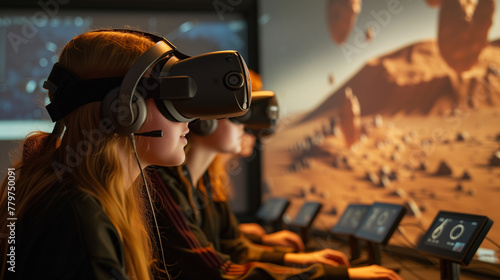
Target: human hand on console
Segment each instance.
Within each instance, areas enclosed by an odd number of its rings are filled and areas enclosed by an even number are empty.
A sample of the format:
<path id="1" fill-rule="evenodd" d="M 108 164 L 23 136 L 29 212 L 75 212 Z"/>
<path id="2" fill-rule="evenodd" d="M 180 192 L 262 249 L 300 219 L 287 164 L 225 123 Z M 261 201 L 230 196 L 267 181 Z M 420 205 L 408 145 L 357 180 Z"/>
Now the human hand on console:
<path id="1" fill-rule="evenodd" d="M 240 231 L 245 233 L 248 234 L 252 234 L 261 237 L 265 235 L 267 233 L 266 232 L 262 226 L 256 223 L 243 223 L 238 225 L 238 227 Z"/>
<path id="2" fill-rule="evenodd" d="M 305 250 L 305 246 L 300 236 L 293 232 L 287 230 L 284 230 L 269 234 L 265 234 L 265 235 L 261 237 L 263 244 L 271 246 L 282 246 L 295 248 L 297 251 L 301 251 Z"/>
<path id="3" fill-rule="evenodd" d="M 335 266 L 343 265 L 348 266 L 350 265 L 348 259 L 344 253 L 330 249 L 324 249 L 319 251 L 308 253 L 286 253 L 284 257 L 284 261 L 286 265 L 307 265 L 315 263 L 318 263 Z"/>
<path id="4" fill-rule="evenodd" d="M 352 280 L 403 280 L 397 273 L 392 270 L 376 265 L 370 265 L 370 266 L 351 268 L 348 269 L 349 278 Z"/>

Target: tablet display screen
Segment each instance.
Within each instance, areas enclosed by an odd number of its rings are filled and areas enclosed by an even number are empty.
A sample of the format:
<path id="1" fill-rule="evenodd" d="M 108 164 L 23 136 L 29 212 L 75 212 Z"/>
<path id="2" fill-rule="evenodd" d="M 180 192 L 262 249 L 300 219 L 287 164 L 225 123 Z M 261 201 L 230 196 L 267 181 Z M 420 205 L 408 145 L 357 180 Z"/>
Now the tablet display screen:
<path id="1" fill-rule="evenodd" d="M 319 212 L 322 206 L 322 204 L 318 202 L 306 202 L 301 208 L 292 223 L 293 226 L 307 227 L 311 226 L 312 223 L 315 218 Z"/>
<path id="2" fill-rule="evenodd" d="M 346 209 L 335 226 L 331 230 L 332 233 L 351 235 L 355 233 L 358 228 L 371 207 L 370 205 L 358 204 L 350 204 Z"/>
<path id="3" fill-rule="evenodd" d="M 270 198 L 263 204 L 262 204 L 257 213 L 257 218 L 267 222 L 272 222 L 281 219 L 283 214 L 287 208 L 289 204 L 289 200 L 282 198 Z"/>
<path id="4" fill-rule="evenodd" d="M 356 237 L 377 243 L 386 244 L 397 227 L 407 210 L 402 205 L 382 203 L 374 203 L 370 208 L 370 209 L 360 226 L 355 233 Z"/>
<path id="5" fill-rule="evenodd" d="M 440 211 L 419 243 L 417 249 L 436 255 L 442 258 L 452 260 L 464 264 L 469 263 L 493 222 L 484 216 L 472 215 Z"/>

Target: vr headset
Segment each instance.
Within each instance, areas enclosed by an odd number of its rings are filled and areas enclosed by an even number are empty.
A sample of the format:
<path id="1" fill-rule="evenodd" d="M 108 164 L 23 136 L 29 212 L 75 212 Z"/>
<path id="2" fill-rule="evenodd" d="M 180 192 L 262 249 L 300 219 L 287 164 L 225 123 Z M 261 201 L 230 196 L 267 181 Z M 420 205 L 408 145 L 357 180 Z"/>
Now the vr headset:
<path id="1" fill-rule="evenodd" d="M 253 91 L 252 96 L 252 104 L 247 113 L 241 116 L 230 118 L 233 121 L 243 123 L 246 131 L 253 134 L 258 137 L 263 136 L 268 136 L 274 133 L 279 116 L 279 108 L 275 93 L 272 91 Z"/>
<path id="2" fill-rule="evenodd" d="M 54 122 L 59 120 L 82 105 L 98 101 L 102 101 L 101 109 L 103 118 L 109 118 L 112 122 L 115 134 L 128 134 L 136 132 L 142 125 L 146 117 L 146 107 L 143 99 L 153 98 L 160 112 L 169 120 L 179 122 L 188 122 L 198 119 L 212 119 L 241 116 L 248 111 L 252 99 L 250 77 L 245 62 L 239 53 L 235 51 L 226 51 L 212 52 L 192 57 L 182 54 L 165 38 L 144 32 L 124 29 L 90 31 L 95 32 L 110 31 L 132 33 L 147 37 L 156 44 L 139 57 L 129 70 L 124 77 L 117 77 L 83 80 L 56 62 L 47 80 L 44 84 L 44 88 L 53 92 L 53 101 L 45 107 Z M 154 69 L 148 78 L 143 76 L 149 68 Z"/>
<path id="3" fill-rule="evenodd" d="M 247 112 L 243 116 L 229 118 L 232 122 L 244 124 L 246 132 L 253 134 L 258 137 L 263 136 L 268 136 L 274 133 L 275 128 L 279 115 L 279 109 L 276 97 L 274 91 L 252 91 L 252 104 Z M 214 119 L 209 120 L 197 120 L 190 122 L 189 127 L 191 132 L 201 136 L 205 136 L 211 134 L 217 129 L 218 121 Z"/>

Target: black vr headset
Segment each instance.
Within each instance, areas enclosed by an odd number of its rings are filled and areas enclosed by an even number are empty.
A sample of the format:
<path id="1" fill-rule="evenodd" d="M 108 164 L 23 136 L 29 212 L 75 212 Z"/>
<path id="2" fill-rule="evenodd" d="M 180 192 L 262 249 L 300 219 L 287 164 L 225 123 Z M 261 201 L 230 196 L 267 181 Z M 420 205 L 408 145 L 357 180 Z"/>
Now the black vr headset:
<path id="1" fill-rule="evenodd" d="M 251 133 L 259 137 L 262 136 L 268 136 L 274 133 L 279 116 L 279 108 L 275 93 L 272 91 L 253 91 L 253 96 L 251 108 L 242 116 L 229 118 L 233 121 L 243 123 L 246 131 Z"/>
<path id="2" fill-rule="evenodd" d="M 246 131 L 258 137 L 263 136 L 268 136 L 274 133 L 275 128 L 279 115 L 279 109 L 276 97 L 274 91 L 252 91 L 252 103 L 249 110 L 243 115 L 229 118 L 231 121 L 244 124 Z M 190 130 L 194 133 L 202 136 L 211 134 L 217 129 L 217 120 L 195 120 L 189 124 Z"/>
<path id="3" fill-rule="evenodd" d="M 53 92 L 53 101 L 46 106 L 53 122 L 58 121 L 79 107 L 92 102 L 102 101 L 102 117 L 110 119 L 113 124 L 115 133 L 122 134 L 128 134 L 136 132 L 142 125 L 146 117 L 146 107 L 143 99 L 153 98 L 160 112 L 169 120 L 180 122 L 188 122 L 198 119 L 212 119 L 241 116 L 248 111 L 252 99 L 250 78 L 246 64 L 240 54 L 235 51 L 222 51 L 208 53 L 192 57 L 182 54 L 165 38 L 144 32 L 124 29 L 90 31 L 95 32 L 111 31 L 134 33 L 148 38 L 157 43 L 139 57 L 129 70 L 124 77 L 117 77 L 83 80 L 56 63 L 43 87 Z M 143 76 L 152 66 L 153 70 L 149 77 Z"/>

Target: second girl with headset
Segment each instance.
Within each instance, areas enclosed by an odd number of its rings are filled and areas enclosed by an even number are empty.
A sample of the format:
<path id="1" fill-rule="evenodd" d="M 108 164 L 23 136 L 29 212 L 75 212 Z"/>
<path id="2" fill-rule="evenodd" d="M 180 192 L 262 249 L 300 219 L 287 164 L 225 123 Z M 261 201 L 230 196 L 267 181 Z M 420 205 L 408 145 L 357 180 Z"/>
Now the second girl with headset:
<path id="1" fill-rule="evenodd" d="M 238 224 L 221 187 L 215 187 L 215 175 L 209 167 L 218 154 L 223 153 L 238 154 L 241 149 L 241 140 L 244 133 L 243 118 L 228 118 L 216 120 L 195 122 L 190 124 L 191 132 L 188 136 L 189 141 L 185 163 L 178 167 L 164 167 L 156 166 L 152 171 L 152 182 L 159 196 L 155 201 L 161 238 L 167 252 L 166 259 L 172 274 L 178 279 L 331 279 L 401 279 L 395 272 L 376 265 L 357 268 L 348 268 L 348 261 L 344 254 L 328 249 L 310 253 L 287 253 L 274 250 L 267 250 L 254 244 L 242 235 L 238 228 Z M 259 96 L 254 91 L 253 96 L 254 105 Z"/>

